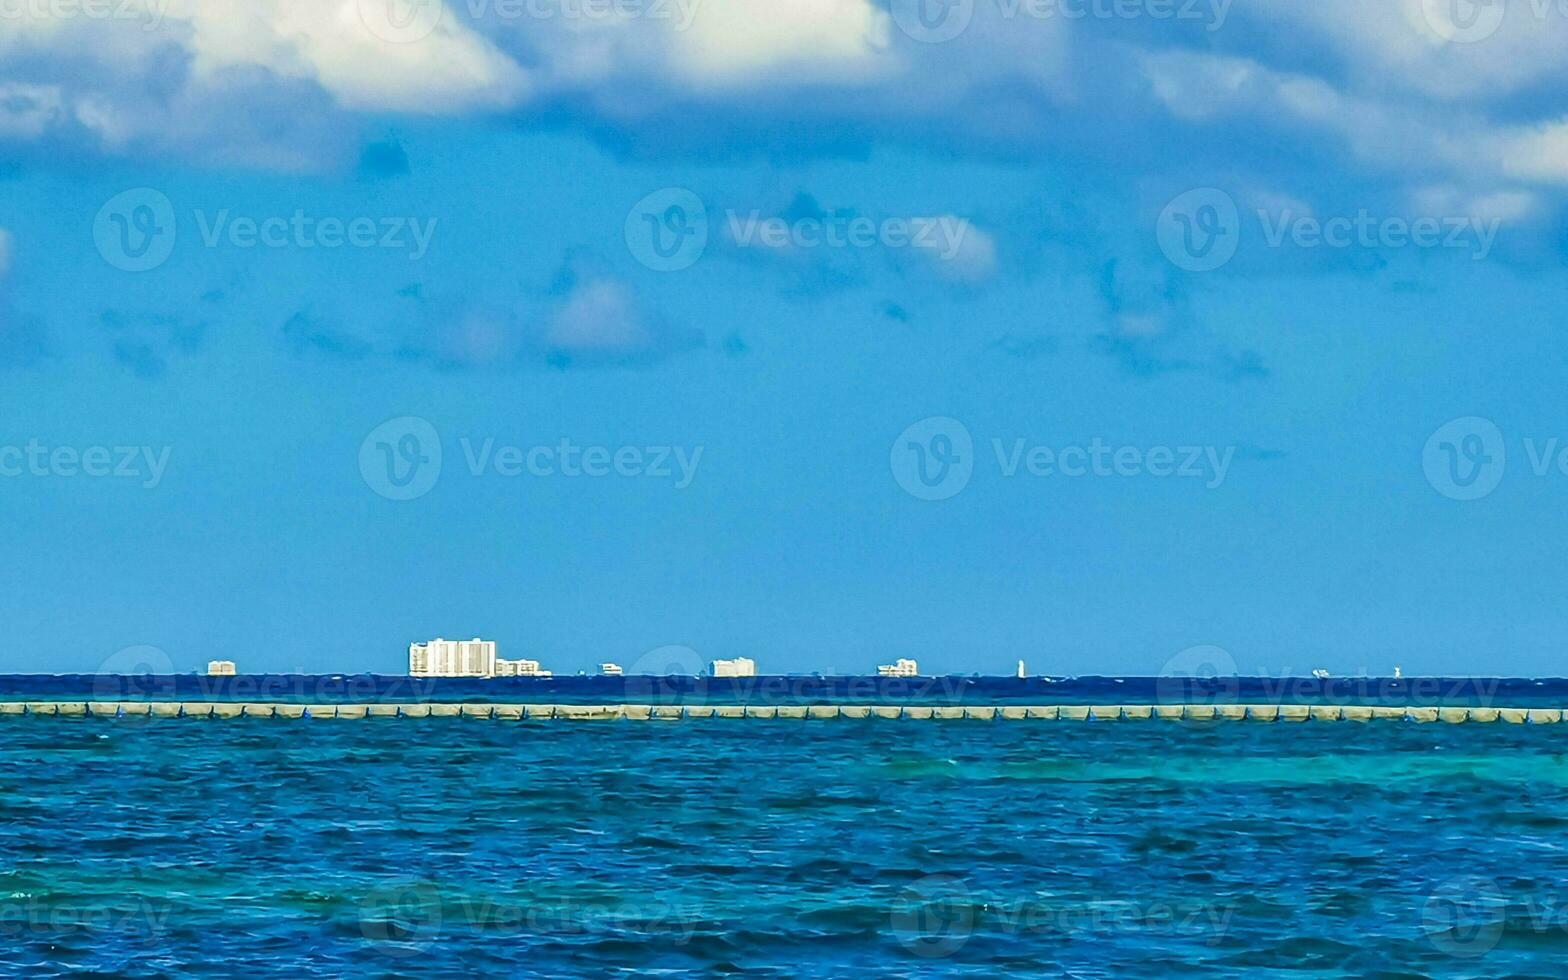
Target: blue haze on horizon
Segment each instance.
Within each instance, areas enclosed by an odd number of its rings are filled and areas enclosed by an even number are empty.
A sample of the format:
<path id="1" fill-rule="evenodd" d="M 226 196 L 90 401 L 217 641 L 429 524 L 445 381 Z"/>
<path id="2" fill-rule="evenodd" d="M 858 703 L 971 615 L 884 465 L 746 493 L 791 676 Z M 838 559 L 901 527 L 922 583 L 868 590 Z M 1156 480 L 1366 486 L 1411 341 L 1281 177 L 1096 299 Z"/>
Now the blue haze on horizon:
<path id="1" fill-rule="evenodd" d="M 1568 447 L 1564 186 L 1568 181 L 1568 22 L 1516 8 L 1489 33 L 1433 22 L 1431 3 L 1226 4 L 1223 23 L 1139 18 L 1009 19 L 981 0 L 966 31 L 946 42 L 912 36 L 905 2 L 707 0 L 684 31 L 651 16 L 618 23 L 471 17 L 455 2 L 429 35 L 392 42 L 366 6 L 173 1 L 156 25 L 77 17 L 0 23 L 0 447 L 144 447 L 169 454 L 157 480 L 51 472 L 0 477 L 8 545 L 0 672 L 92 672 L 126 647 L 155 646 L 182 672 L 223 656 L 247 671 L 400 671 L 410 640 L 481 635 L 563 674 L 683 645 L 702 658 L 752 656 L 766 672 L 858 672 L 905 655 L 938 672 L 1154 674 L 1193 646 L 1223 647 L 1241 672 L 1563 675 L 1568 471 L 1531 456 Z M 470 474 L 480 447 L 552 447 L 700 450 L 693 478 L 537 475 Z M 1224 478 L 1004 473 L 1018 444 L 1033 447 L 1201 447 L 1226 457 Z M 418 220 L 429 247 L 244 246 L 213 224 L 294 215 Z M 736 241 L 750 215 L 800 229 L 829 218 L 959 229 L 961 247 L 783 245 Z M 662 191 L 705 206 L 709 241 L 689 267 L 663 272 L 638 237 L 641 203 Z M 440 478 L 412 500 L 374 476 L 383 422 L 422 419 L 440 439 Z M 910 446 L 961 431 L 972 438 L 969 482 L 926 501 Z M 167 259 L 139 272 L 113 237 L 165 198 L 176 221 Z M 1179 250 L 1183 200 L 1200 232 L 1217 214 L 1237 253 L 1214 270 Z M 1375 241 L 1317 245 L 1302 220 L 1381 220 Z M 1452 247 L 1406 244 L 1387 218 L 1459 228 Z"/>

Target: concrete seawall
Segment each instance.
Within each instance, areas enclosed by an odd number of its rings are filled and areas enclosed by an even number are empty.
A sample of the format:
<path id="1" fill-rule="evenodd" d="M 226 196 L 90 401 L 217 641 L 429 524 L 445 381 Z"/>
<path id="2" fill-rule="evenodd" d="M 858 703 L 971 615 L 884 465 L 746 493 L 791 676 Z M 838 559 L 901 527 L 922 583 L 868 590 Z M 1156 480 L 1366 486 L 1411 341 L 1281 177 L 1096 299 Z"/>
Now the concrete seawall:
<path id="1" fill-rule="evenodd" d="M 274 718 L 297 719 L 441 718 L 512 720 L 609 721 L 618 720 L 659 721 L 708 719 L 1028 721 L 1256 721 L 1273 723 L 1402 721 L 1406 722 L 1552 724 L 1565 720 L 1564 709 L 1544 708 L 1351 706 L 1235 704 L 1207 705 L 991 705 L 987 706 L 863 705 L 762 706 L 758 705 L 608 705 L 444 703 L 309 704 L 262 702 L 0 701 L 0 716 L 51 716 L 117 718 Z"/>

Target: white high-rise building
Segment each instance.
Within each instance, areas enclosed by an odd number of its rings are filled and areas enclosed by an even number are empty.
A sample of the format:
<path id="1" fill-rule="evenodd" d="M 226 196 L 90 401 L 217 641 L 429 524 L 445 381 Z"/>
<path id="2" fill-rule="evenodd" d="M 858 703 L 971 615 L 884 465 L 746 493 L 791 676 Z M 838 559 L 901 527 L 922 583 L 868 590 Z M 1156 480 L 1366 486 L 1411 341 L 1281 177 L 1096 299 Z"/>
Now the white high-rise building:
<path id="1" fill-rule="evenodd" d="M 490 677 L 496 673 L 496 645 L 494 641 L 484 641 L 478 638 L 466 641 L 452 641 L 438 638 L 427 643 L 414 643 L 409 646 L 409 673 L 414 676 L 451 677 Z"/>
<path id="2" fill-rule="evenodd" d="M 519 676 L 536 677 L 551 677 L 554 673 L 541 669 L 540 661 L 523 659 L 517 660 L 496 659 L 494 676 L 507 677 Z"/>
<path id="3" fill-rule="evenodd" d="M 541 670 L 539 660 L 507 660 L 496 657 L 497 643 L 476 638 L 465 641 L 451 641 L 438 638 L 426 643 L 412 643 L 409 648 L 409 673 L 413 676 L 436 677 L 478 677 L 517 676 L 550 677 L 552 672 Z"/>
<path id="4" fill-rule="evenodd" d="M 893 665 L 880 665 L 877 669 L 879 676 L 888 677 L 913 677 L 918 675 L 918 668 L 917 661 L 905 658 L 897 660 Z"/>
<path id="5" fill-rule="evenodd" d="M 753 660 L 746 658 L 736 658 L 727 660 L 715 660 L 710 663 L 710 677 L 751 677 L 756 675 L 756 665 Z"/>

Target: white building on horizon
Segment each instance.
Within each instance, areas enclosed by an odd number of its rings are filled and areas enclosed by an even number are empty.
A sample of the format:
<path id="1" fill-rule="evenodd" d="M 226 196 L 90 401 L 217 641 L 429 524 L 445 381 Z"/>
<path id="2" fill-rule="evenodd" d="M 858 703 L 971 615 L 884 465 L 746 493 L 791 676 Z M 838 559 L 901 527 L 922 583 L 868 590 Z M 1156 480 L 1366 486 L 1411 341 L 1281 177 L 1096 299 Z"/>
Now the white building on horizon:
<path id="1" fill-rule="evenodd" d="M 541 669 L 540 661 L 526 659 L 514 660 L 496 659 L 494 676 L 506 677 L 515 676 L 542 677 L 552 677 L 553 672 Z"/>
<path id="2" fill-rule="evenodd" d="M 451 641 L 440 638 L 424 643 L 411 643 L 409 649 L 409 672 L 411 676 L 434 677 L 482 677 L 486 678 L 523 676 L 550 677 L 552 672 L 541 670 L 538 660 L 504 660 L 496 656 L 497 644 L 493 641 L 485 641 L 477 637 L 467 641 Z"/>
<path id="3" fill-rule="evenodd" d="M 236 666 L 233 661 L 223 660 L 213 660 L 208 662 L 207 667 L 207 676 L 236 676 Z"/>
<path id="4" fill-rule="evenodd" d="M 915 659 L 901 658 L 891 665 L 880 665 L 877 669 L 878 675 L 884 677 L 913 677 L 918 675 L 918 665 Z"/>
<path id="5" fill-rule="evenodd" d="M 752 677 L 756 675 L 756 665 L 754 660 L 747 658 L 742 657 L 726 660 L 715 660 L 710 662 L 710 677 Z"/>

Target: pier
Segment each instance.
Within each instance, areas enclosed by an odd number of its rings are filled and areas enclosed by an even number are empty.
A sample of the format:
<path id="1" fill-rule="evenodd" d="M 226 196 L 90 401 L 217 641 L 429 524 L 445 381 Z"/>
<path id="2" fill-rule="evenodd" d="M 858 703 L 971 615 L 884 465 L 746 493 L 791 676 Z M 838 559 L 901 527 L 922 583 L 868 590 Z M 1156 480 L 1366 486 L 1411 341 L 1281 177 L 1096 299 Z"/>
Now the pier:
<path id="1" fill-rule="evenodd" d="M 1369 722 L 1554 724 L 1564 720 L 1564 709 L 1552 708 L 1227 704 L 1183 705 L 879 705 L 857 704 L 817 705 L 546 704 L 488 703 L 325 703 L 153 701 L 52 701 L 0 701 L 0 717 L 30 716 L 116 718 L 222 719 L 241 718 L 352 720 L 380 718 L 460 718 L 511 721 L 663 721 L 721 719 L 813 720 L 1093 721 L 1156 722 L 1160 721 L 1301 723 L 1311 721 Z"/>

